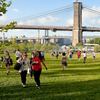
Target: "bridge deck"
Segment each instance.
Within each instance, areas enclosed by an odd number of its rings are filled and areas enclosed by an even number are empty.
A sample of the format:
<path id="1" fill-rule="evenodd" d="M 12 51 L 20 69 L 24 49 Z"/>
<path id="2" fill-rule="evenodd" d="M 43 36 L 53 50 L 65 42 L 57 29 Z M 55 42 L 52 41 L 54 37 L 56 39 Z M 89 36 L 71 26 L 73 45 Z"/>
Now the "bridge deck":
<path id="1" fill-rule="evenodd" d="M 45 26 L 31 25 L 16 25 L 14 29 L 27 29 L 40 30 L 46 30 L 59 31 L 73 31 L 73 26 L 66 26 L 68 27 L 64 26 Z M 100 28 L 98 27 L 82 27 L 82 31 L 93 32 L 100 32 Z M 0 25 L 0 29 L 4 27 L 4 25 Z"/>

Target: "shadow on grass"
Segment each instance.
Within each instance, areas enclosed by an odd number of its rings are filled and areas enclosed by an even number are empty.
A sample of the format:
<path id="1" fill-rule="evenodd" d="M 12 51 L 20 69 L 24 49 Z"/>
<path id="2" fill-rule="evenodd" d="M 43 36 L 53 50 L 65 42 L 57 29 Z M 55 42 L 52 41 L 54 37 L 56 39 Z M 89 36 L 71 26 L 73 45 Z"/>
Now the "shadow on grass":
<path id="1" fill-rule="evenodd" d="M 41 89 L 37 89 L 36 87 L 31 84 L 30 84 L 25 88 L 21 87 L 20 85 L 12 86 L 0 87 L 0 100 L 99 100 L 100 96 L 99 97 L 100 91 L 100 80 L 93 80 L 91 81 L 85 81 L 79 82 L 75 82 L 69 83 L 71 82 L 66 82 L 52 83 L 42 84 Z"/>
<path id="2" fill-rule="evenodd" d="M 67 76 L 71 75 L 69 76 L 83 75 L 87 77 L 87 75 L 100 75 L 100 69 L 96 68 L 98 69 L 93 69 L 93 68 L 86 70 L 88 69 L 80 69 L 82 68 L 78 69 L 77 68 L 75 69 L 76 68 L 72 69 L 66 68 L 66 70 L 60 70 L 62 69 L 54 70 L 53 70 L 49 72 L 47 71 L 46 73 L 46 71 L 42 73 L 43 76 L 50 77 L 56 77 L 63 76 Z"/>

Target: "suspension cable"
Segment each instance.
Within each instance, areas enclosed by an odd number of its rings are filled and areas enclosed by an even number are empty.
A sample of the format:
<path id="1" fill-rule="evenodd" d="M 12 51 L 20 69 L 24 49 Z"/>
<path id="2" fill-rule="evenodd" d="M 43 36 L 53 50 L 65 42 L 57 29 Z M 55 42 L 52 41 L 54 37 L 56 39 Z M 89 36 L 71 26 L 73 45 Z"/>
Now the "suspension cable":
<path id="1" fill-rule="evenodd" d="M 100 15 L 100 12 L 96 10 L 89 8 L 85 6 L 84 5 L 83 9 L 86 9 L 91 12 L 96 14 Z"/>
<path id="2" fill-rule="evenodd" d="M 53 10 L 47 11 L 43 13 L 40 13 L 36 15 L 27 16 L 19 18 L 12 19 L 15 20 L 24 20 L 28 18 L 29 19 L 34 19 L 48 15 L 52 14 L 56 14 L 65 10 L 69 10 L 73 8 L 73 6 L 71 5 L 67 5 L 69 6 L 64 6 Z M 12 20 L 11 18 L 8 22 Z"/>

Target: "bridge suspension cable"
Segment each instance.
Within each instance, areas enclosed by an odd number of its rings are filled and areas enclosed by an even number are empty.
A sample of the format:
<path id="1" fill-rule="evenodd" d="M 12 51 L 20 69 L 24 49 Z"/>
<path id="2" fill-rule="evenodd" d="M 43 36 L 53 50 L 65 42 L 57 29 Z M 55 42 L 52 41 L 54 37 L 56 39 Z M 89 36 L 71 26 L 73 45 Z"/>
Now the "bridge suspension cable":
<path id="1" fill-rule="evenodd" d="M 83 5 L 83 9 L 86 9 L 92 13 L 94 13 L 98 15 L 100 15 L 100 11 L 95 10 L 91 8 L 84 6 Z"/>
<path id="2" fill-rule="evenodd" d="M 92 8 L 91 8 L 84 6 L 83 9 L 83 21 L 84 19 L 83 24 L 84 26 L 88 26 L 95 27 L 93 26 L 98 27 L 99 26 L 100 28 L 100 20 L 99 22 L 100 12 L 96 10 L 95 10 Z"/>
<path id="3" fill-rule="evenodd" d="M 22 21 L 28 19 L 34 19 L 39 18 L 44 16 L 56 14 L 61 12 L 67 10 L 67 11 L 72 9 L 73 7 L 73 5 L 69 5 L 65 6 L 55 9 L 41 13 L 40 13 L 36 15 L 32 15 L 18 18 L 12 19 L 15 20 L 20 21 L 21 20 Z M 8 22 L 12 20 L 11 18 Z"/>

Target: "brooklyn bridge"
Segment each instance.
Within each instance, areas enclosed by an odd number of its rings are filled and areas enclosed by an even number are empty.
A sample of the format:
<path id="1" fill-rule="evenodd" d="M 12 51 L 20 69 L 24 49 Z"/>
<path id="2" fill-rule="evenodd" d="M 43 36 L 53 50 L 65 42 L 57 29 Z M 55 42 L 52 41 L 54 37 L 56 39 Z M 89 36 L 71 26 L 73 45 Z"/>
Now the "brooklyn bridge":
<path id="1" fill-rule="evenodd" d="M 47 26 L 43 25 L 18 25 L 18 23 L 15 27 L 15 29 L 23 29 L 38 30 L 45 30 L 45 35 L 46 33 L 48 37 L 49 31 L 50 30 L 54 31 L 52 32 L 61 31 L 72 31 L 72 45 L 75 46 L 79 43 L 83 42 L 82 41 L 82 38 L 83 32 L 100 32 L 100 27 L 96 27 L 84 26 L 82 24 L 82 11 L 84 8 L 89 10 L 89 11 L 94 13 L 95 15 L 95 13 L 99 15 L 100 15 L 100 12 L 92 9 L 90 8 L 84 7 L 82 3 L 82 2 L 75 1 L 73 4 L 74 11 L 73 18 L 73 26 L 59 26 L 49 25 L 51 26 L 47 25 L 49 26 L 45 25 Z M 4 27 L 6 25 L 0 25 L 0 28 Z M 68 7 L 67 7 L 68 9 L 70 8 Z"/>

